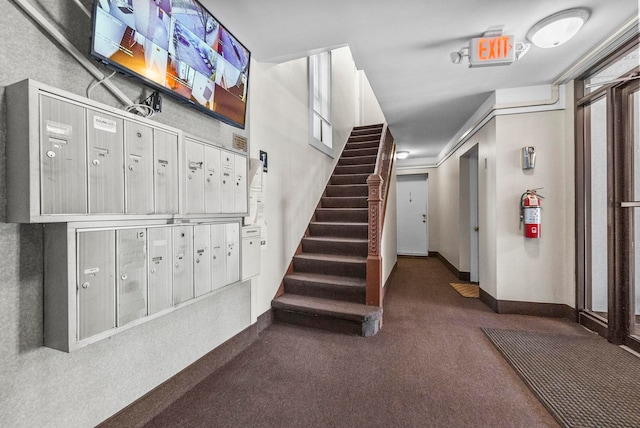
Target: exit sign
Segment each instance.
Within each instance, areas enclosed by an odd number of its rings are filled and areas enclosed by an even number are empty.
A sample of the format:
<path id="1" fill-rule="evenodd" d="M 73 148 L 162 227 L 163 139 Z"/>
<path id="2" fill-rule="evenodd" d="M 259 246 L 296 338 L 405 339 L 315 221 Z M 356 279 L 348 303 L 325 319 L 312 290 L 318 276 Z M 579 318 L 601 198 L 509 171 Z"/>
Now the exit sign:
<path id="1" fill-rule="evenodd" d="M 475 38 L 470 41 L 469 54 L 469 67 L 475 67 L 508 65 L 514 62 L 515 58 L 515 37 L 512 35 L 502 35 L 493 37 L 483 37 Z"/>

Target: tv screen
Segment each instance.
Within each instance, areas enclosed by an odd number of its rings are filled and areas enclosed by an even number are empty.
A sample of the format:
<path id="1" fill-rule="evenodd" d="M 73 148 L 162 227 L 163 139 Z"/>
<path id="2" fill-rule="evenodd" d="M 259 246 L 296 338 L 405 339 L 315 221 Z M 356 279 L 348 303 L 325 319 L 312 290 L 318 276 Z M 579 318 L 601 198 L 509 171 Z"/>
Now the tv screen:
<path id="1" fill-rule="evenodd" d="M 227 123 L 240 128 L 245 128 L 250 52 L 196 0 L 96 0 L 93 13 L 93 26 L 91 54 L 106 64 L 122 72 L 136 76 L 152 87 L 170 94 Z"/>

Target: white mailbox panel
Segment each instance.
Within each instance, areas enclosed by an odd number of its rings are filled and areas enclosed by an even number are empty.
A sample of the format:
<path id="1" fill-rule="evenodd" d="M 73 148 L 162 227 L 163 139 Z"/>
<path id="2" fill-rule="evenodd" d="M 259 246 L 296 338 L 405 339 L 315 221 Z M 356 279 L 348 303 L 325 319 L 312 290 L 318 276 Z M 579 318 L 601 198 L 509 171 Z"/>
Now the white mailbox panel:
<path id="1" fill-rule="evenodd" d="M 78 233 L 77 250 L 77 295 L 78 315 L 77 328 L 78 340 L 82 340 L 116 327 L 115 287 L 115 231 L 111 230 Z"/>
<path id="2" fill-rule="evenodd" d="M 221 213 L 221 208 L 220 202 L 221 200 L 221 152 L 219 148 L 210 146 L 205 146 L 205 182 L 204 186 L 205 210 L 206 213 Z"/>
<path id="3" fill-rule="evenodd" d="M 212 271 L 212 289 L 214 290 L 222 287 L 226 285 L 226 256 L 225 233 L 225 224 L 211 224 L 211 251 L 212 261 L 211 265 Z"/>
<path id="4" fill-rule="evenodd" d="M 96 214 L 105 214 L 124 213 L 123 129 L 123 119 L 101 112 L 88 109 L 87 114 L 87 151 L 89 184 L 88 188 L 89 194 L 89 213 Z"/>
<path id="5" fill-rule="evenodd" d="M 242 228 L 242 253 L 241 257 L 242 263 L 241 267 L 242 273 L 242 279 L 245 280 L 259 274 L 260 272 L 260 258 L 261 254 L 260 247 L 260 226 L 247 226 Z"/>
<path id="6" fill-rule="evenodd" d="M 147 315 L 147 245 L 146 229 L 125 229 L 116 231 L 117 241 L 117 287 L 118 327 Z"/>
<path id="7" fill-rule="evenodd" d="M 40 157 L 41 214 L 86 214 L 87 208 L 86 144 L 85 111 L 82 107 L 63 101 L 40 95 Z M 24 169 L 29 165 L 23 165 Z"/>
<path id="8" fill-rule="evenodd" d="M 171 307 L 173 303 L 172 280 L 173 282 L 172 259 L 172 228 L 168 227 L 154 227 L 148 229 L 148 309 L 149 315 L 151 315 Z"/>
<path id="9" fill-rule="evenodd" d="M 194 282 L 195 298 L 212 291 L 211 270 L 211 250 L 210 225 L 194 225 Z"/>
<path id="10" fill-rule="evenodd" d="M 173 303 L 178 304 L 194 298 L 193 275 L 193 226 L 173 226 Z"/>
<path id="11" fill-rule="evenodd" d="M 240 238 L 239 223 L 230 223 L 225 225 L 225 238 L 227 254 L 226 255 L 226 283 L 230 284 L 240 280 Z"/>
<path id="12" fill-rule="evenodd" d="M 221 190 L 220 194 L 221 204 L 221 213 L 233 213 L 235 208 L 234 196 L 235 192 L 235 178 L 234 171 L 235 161 L 234 154 L 226 151 L 221 151 Z"/>
<path id="13" fill-rule="evenodd" d="M 243 213 L 247 212 L 247 202 L 248 198 L 247 187 L 247 157 L 236 154 L 234 156 L 235 160 L 234 169 L 235 178 L 234 201 L 234 213 Z"/>
<path id="14" fill-rule="evenodd" d="M 132 121 L 125 121 L 124 127 L 125 135 L 125 156 L 124 154 L 125 171 L 126 212 L 130 214 L 151 214 L 154 212 L 153 185 L 153 130 L 148 126 Z"/>
<path id="15" fill-rule="evenodd" d="M 185 211 L 187 214 L 198 213 L 204 213 L 204 146 L 188 139 L 185 139 L 185 156 L 186 190 Z"/>
<path id="16" fill-rule="evenodd" d="M 178 156 L 178 139 L 177 135 L 156 129 L 154 129 L 154 189 L 155 213 L 160 214 L 174 214 L 179 212 L 179 189 Z"/>

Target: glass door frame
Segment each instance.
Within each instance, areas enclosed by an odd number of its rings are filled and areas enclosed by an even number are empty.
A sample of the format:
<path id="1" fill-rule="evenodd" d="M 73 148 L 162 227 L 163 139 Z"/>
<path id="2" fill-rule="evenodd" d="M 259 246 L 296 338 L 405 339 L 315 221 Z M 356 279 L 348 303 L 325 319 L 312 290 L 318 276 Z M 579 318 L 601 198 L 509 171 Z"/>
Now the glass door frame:
<path id="1" fill-rule="evenodd" d="M 585 94 L 585 79 L 612 64 L 638 47 L 637 38 L 623 45 L 616 53 L 586 73 L 583 79 L 577 80 L 575 85 L 576 137 L 576 301 L 577 322 L 616 344 L 624 344 L 640 352 L 640 340 L 630 336 L 631 302 L 630 286 L 633 276 L 633 208 L 623 208 L 620 202 L 633 200 L 633 140 L 629 141 L 624 124 L 629 114 L 625 94 L 639 81 L 611 82 Z M 606 320 L 588 309 L 587 299 L 591 284 L 591 174 L 591 159 L 589 106 L 602 98 L 606 96 L 607 110 L 607 220 L 609 232 L 607 242 L 607 285 L 608 311 Z M 639 67 L 620 77 L 636 75 L 640 71 Z"/>

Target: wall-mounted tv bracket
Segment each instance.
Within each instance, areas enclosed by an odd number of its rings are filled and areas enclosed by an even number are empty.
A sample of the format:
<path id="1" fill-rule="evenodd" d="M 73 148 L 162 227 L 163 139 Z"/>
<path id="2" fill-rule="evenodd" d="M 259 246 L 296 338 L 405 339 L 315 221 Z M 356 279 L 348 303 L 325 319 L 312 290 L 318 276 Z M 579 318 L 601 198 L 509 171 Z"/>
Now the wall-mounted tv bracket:
<path id="1" fill-rule="evenodd" d="M 159 91 L 155 91 L 149 96 L 145 99 L 144 104 L 152 108 L 156 113 L 160 113 L 162 110 L 162 99 L 160 94 Z"/>

